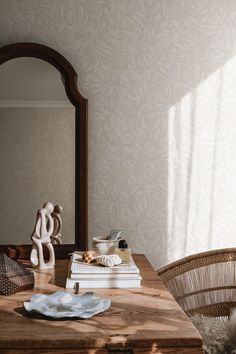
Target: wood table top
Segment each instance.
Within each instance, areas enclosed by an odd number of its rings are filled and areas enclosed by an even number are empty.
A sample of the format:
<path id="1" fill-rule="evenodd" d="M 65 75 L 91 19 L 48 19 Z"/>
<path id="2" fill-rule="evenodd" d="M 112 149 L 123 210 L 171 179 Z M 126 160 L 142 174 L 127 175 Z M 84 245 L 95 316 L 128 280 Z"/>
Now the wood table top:
<path id="1" fill-rule="evenodd" d="M 117 348 L 123 348 L 129 350 L 136 348 L 135 353 L 177 353 L 174 348 L 183 348 L 178 353 L 201 353 L 202 340 L 199 334 L 191 322 L 164 286 L 150 265 L 145 256 L 141 255 L 133 255 L 134 259 L 141 272 L 142 278 L 142 287 L 134 289 L 94 289 L 103 298 L 110 298 L 112 303 L 110 309 L 87 320 L 50 320 L 39 316 L 33 317 L 26 313 L 22 306 L 23 301 L 29 301 L 33 293 L 42 293 L 49 294 L 64 289 L 69 260 L 57 260 L 55 269 L 45 270 L 35 270 L 35 286 L 33 290 L 24 291 L 10 296 L 0 296 L 0 353 L 5 353 L 2 348 L 12 348 L 11 354 L 15 352 L 13 348 L 35 348 L 32 352 L 37 353 L 37 348 L 70 348 L 70 351 L 63 351 L 63 353 L 106 353 Z M 32 353 L 24 349 L 22 353 Z M 71 350 L 78 347 L 81 351 Z M 96 352 L 91 350 L 91 348 L 97 348 Z M 86 291 L 82 288 L 81 292 Z"/>

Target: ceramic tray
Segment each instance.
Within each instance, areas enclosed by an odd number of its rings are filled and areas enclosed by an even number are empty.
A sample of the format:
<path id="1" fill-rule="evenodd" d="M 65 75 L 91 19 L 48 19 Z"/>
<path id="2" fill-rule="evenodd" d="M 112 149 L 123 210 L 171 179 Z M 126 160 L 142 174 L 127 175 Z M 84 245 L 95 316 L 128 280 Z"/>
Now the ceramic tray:
<path id="1" fill-rule="evenodd" d="M 33 295 L 29 302 L 24 302 L 23 304 L 26 311 L 31 313 L 34 312 L 42 314 L 49 317 L 54 318 L 75 317 L 83 319 L 87 319 L 101 312 L 106 311 L 110 306 L 112 302 L 108 299 L 101 299 L 96 293 L 92 292 L 87 292 L 77 295 L 64 291 L 56 292 L 50 295 L 41 294 L 37 294 Z"/>

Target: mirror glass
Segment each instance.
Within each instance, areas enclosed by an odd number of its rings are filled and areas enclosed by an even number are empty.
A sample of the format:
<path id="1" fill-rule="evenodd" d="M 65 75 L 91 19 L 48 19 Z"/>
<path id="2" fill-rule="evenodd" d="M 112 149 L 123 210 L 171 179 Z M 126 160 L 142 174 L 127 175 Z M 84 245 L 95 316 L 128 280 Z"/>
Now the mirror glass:
<path id="1" fill-rule="evenodd" d="M 59 204 L 63 207 L 62 218 L 62 243 L 74 243 L 75 239 L 75 108 L 67 98 L 60 74 L 53 66 L 42 60 L 28 57 L 26 58 L 17 58 L 6 62 L 0 66 L 0 196 L 0 234 L 1 244 L 29 244 L 32 231 L 35 223 L 37 210 L 41 208 L 46 201 L 51 201 L 54 205 Z"/>

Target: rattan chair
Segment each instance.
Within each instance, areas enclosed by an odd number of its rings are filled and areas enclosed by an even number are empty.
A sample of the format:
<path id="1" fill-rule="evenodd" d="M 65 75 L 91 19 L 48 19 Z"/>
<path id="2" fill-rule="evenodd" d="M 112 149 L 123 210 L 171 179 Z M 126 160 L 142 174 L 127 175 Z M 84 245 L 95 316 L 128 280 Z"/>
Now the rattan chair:
<path id="1" fill-rule="evenodd" d="M 172 263 L 158 270 L 158 274 L 167 288 L 185 312 L 190 317 L 196 314 L 200 314 L 212 317 L 229 317 L 231 309 L 236 307 L 236 247 L 229 249 L 222 249 L 201 253 L 186 257 L 178 261 Z"/>

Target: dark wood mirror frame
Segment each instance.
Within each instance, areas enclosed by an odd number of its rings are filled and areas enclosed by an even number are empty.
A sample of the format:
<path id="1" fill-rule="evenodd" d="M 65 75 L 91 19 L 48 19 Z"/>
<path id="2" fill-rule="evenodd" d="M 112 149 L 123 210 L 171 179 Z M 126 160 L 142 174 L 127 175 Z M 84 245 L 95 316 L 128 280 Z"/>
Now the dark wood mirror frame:
<path id="1" fill-rule="evenodd" d="M 63 55 L 49 47 L 41 44 L 33 43 L 14 43 L 0 48 L 0 65 L 14 58 L 27 57 L 37 58 L 45 61 L 54 66 L 61 74 L 66 93 L 69 100 L 75 108 L 75 244 L 70 244 L 54 245 L 55 253 L 57 258 L 61 258 L 68 257 L 68 254 L 76 249 L 87 250 L 87 162 L 87 101 L 80 93 L 77 86 L 77 74 L 73 67 Z M 6 252 L 11 258 L 28 258 L 31 250 L 31 245 L 1 245 L 1 234 L 0 237 L 0 252 Z"/>

